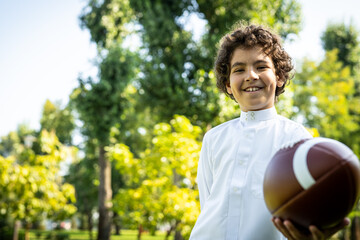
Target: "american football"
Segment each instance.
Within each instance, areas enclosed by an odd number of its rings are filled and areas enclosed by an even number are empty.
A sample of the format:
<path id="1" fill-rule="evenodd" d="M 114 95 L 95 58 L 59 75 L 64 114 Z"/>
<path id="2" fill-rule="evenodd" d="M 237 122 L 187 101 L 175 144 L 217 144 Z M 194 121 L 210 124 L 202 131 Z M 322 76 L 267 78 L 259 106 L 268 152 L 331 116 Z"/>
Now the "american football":
<path id="1" fill-rule="evenodd" d="M 264 178 L 263 189 L 265 202 L 267 207 L 273 216 L 279 217 L 284 220 L 288 219 L 299 226 L 306 228 L 310 225 L 315 225 L 322 229 L 333 226 L 343 220 L 351 211 L 358 200 L 360 191 L 360 173 L 359 160 L 350 148 L 338 141 L 327 138 L 311 138 L 281 148 L 273 157 L 267 167 Z"/>

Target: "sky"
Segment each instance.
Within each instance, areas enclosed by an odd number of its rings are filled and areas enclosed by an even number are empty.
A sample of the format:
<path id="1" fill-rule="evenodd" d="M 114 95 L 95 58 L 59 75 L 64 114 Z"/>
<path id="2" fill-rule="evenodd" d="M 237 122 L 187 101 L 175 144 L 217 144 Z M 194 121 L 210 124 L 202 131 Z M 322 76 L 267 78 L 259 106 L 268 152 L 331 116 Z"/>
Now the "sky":
<path id="1" fill-rule="evenodd" d="M 3 136 L 17 129 L 18 124 L 27 124 L 32 128 L 38 130 L 40 126 L 41 111 L 44 104 L 47 99 L 53 102 L 58 101 L 65 105 L 71 92 L 77 85 L 77 79 L 79 75 L 92 76 L 96 75 L 96 68 L 91 64 L 96 55 L 96 47 L 90 40 L 90 36 L 87 30 L 81 30 L 78 17 L 88 0 L 0 0 L 0 136 Z M 286 44 L 285 48 L 296 62 L 306 56 L 313 60 L 321 60 L 324 55 L 321 45 L 320 37 L 329 22 L 344 22 L 348 25 L 351 21 L 360 32 L 360 15 L 357 11 L 360 7 L 360 1 L 356 0 L 299 0 L 302 6 L 303 18 L 302 30 L 291 44 Z"/>

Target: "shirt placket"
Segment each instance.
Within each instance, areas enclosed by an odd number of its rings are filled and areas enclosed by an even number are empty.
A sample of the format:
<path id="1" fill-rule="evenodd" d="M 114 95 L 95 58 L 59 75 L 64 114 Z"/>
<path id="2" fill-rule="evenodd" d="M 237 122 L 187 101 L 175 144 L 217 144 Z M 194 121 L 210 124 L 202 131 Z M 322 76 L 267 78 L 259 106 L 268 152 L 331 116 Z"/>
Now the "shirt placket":
<path id="1" fill-rule="evenodd" d="M 240 135 L 238 141 L 238 149 L 237 153 L 235 157 L 234 169 L 232 177 L 230 182 L 229 204 L 227 230 L 227 235 L 226 240 L 237 240 L 239 233 L 239 229 L 241 225 L 242 214 L 243 196 L 244 189 L 246 182 L 246 172 L 248 168 L 253 144 L 254 134 L 254 129 L 245 128 Z"/>

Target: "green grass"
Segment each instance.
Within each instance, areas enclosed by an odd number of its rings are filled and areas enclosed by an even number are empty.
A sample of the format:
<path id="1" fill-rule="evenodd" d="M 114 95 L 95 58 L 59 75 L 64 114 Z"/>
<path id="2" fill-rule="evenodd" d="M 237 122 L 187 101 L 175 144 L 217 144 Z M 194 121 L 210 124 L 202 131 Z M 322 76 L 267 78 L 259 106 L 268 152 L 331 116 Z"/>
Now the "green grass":
<path id="1" fill-rule="evenodd" d="M 70 231 L 63 230 L 59 231 L 56 231 L 55 234 L 60 233 L 69 234 L 71 240 L 86 240 L 90 239 L 87 231 L 82 231 L 72 230 Z M 111 235 L 111 240 L 137 240 L 137 230 L 122 230 L 120 236 L 116 235 Z M 52 231 L 50 231 L 31 230 L 30 233 L 30 240 L 45 240 L 47 235 Z M 158 232 L 157 231 L 156 236 L 150 236 L 147 232 L 143 232 L 141 240 L 164 240 L 165 238 L 165 233 L 163 232 Z M 97 236 L 96 232 L 93 232 L 93 240 L 96 240 L 96 236 Z M 41 234 L 40 239 L 37 237 L 37 233 Z M 170 237 L 169 240 L 173 240 L 173 237 Z"/>

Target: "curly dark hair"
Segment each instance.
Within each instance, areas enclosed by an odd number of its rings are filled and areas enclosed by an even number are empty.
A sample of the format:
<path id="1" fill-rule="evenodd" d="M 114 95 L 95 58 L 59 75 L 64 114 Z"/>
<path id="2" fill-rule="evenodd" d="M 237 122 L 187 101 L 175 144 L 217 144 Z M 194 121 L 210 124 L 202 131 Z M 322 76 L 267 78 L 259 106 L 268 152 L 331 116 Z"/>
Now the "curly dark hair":
<path id="1" fill-rule="evenodd" d="M 277 35 L 273 33 L 268 29 L 260 25 L 245 25 L 240 22 L 232 32 L 226 35 L 221 39 L 219 48 L 215 63 L 215 72 L 218 88 L 235 101 L 233 95 L 227 92 L 226 84 L 229 80 L 230 72 L 230 63 L 234 50 L 239 47 L 246 49 L 258 46 L 262 48 L 262 51 L 272 59 L 275 69 L 275 73 L 279 80 L 284 82 L 283 87 L 276 87 L 275 97 L 277 97 L 285 91 L 284 88 L 287 83 L 292 77 L 290 73 L 293 69 L 292 59 L 284 49 L 281 44 L 281 38 Z"/>

